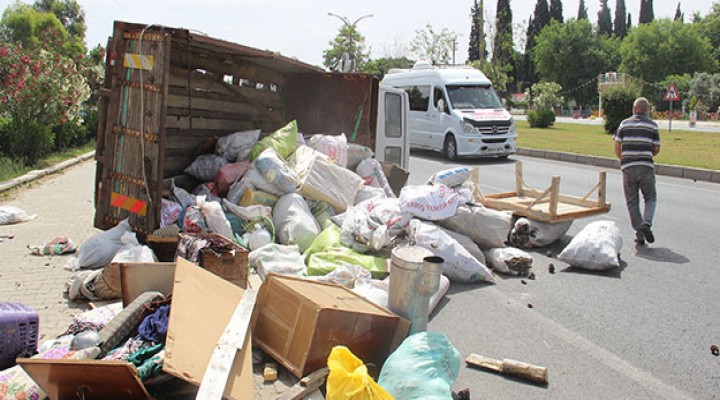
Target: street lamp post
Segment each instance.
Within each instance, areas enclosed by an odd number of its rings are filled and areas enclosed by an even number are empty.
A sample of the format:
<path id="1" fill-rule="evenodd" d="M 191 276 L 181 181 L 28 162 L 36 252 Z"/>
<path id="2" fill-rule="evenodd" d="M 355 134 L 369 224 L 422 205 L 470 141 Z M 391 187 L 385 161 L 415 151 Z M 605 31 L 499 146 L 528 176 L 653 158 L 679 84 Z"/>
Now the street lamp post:
<path id="1" fill-rule="evenodd" d="M 351 23 L 347 17 L 328 12 L 327 15 L 330 16 L 335 17 L 341 20 L 347 28 L 352 28 L 354 29 L 348 33 L 352 33 L 355 29 L 356 24 L 363 19 L 373 17 L 373 14 L 369 14 L 358 17 L 355 21 Z M 355 47 L 354 45 L 352 36 L 348 36 L 349 42 L 347 46 L 355 51 Z M 354 72 L 355 66 L 355 54 L 352 54 L 353 58 L 351 62 L 350 72 Z M 349 58 L 349 53 L 346 57 L 345 54 L 338 63 L 341 64 L 343 63 L 343 58 Z M 345 61 L 350 61 L 349 59 Z"/>

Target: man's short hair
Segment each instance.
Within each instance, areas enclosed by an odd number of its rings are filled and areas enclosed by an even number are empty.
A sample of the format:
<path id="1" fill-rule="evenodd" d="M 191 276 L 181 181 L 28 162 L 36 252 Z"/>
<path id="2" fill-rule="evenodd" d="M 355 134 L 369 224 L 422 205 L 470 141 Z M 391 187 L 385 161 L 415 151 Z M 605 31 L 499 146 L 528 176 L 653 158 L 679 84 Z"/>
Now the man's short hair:
<path id="1" fill-rule="evenodd" d="M 634 102 L 633 108 L 634 108 L 635 113 L 647 114 L 649 108 L 649 104 L 648 100 L 644 97 L 638 97 Z"/>

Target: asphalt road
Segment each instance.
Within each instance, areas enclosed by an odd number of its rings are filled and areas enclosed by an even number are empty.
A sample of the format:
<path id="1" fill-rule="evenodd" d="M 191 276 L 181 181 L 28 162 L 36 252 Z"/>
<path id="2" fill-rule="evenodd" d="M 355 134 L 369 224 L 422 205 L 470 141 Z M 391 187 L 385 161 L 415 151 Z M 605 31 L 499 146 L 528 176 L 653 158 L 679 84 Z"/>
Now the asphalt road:
<path id="1" fill-rule="evenodd" d="M 472 398 L 523 399 L 710 399 L 720 397 L 720 358 L 711 354 L 710 345 L 720 343 L 720 321 L 716 307 L 720 304 L 720 275 L 715 271 L 720 254 L 716 233 L 720 220 L 717 205 L 720 198 L 720 185 L 666 177 L 657 177 L 659 200 L 654 227 L 657 242 L 644 248 L 635 246 L 623 198 L 620 171 L 607 170 L 607 199 L 614 205 L 608 214 L 576 220 L 565 237 L 548 248 L 532 250 L 536 280 L 504 277 L 495 285 L 453 285 L 432 316 L 428 329 L 444 331 L 464 357 L 474 353 L 496 358 L 509 358 L 548 367 L 550 384 L 539 386 L 461 365 L 460 374 L 454 386 L 457 391 L 469 387 Z M 435 171 L 459 164 L 479 167 L 481 188 L 486 193 L 514 191 L 514 159 L 523 160 L 525 182 L 538 189 L 546 189 L 553 175 L 561 175 L 560 193 L 584 196 L 597 183 L 599 168 L 534 158 L 512 157 L 506 161 L 468 160 L 453 164 L 430 152 L 412 152 L 410 183 L 421 184 Z M 597 218 L 617 221 L 624 238 L 621 268 L 606 272 L 586 272 L 570 268 L 562 262 L 547 256 L 548 249 L 556 255 L 583 226 Z M 549 262 L 555 265 L 555 274 L 548 272 Z"/>

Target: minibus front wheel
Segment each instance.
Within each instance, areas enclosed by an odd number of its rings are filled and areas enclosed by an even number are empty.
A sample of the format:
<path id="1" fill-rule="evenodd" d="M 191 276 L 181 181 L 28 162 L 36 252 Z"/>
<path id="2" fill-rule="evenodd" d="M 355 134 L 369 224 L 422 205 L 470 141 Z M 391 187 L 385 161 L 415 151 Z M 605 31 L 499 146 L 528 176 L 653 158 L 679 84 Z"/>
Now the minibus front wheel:
<path id="1" fill-rule="evenodd" d="M 457 143 L 453 135 L 454 134 L 448 134 L 445 139 L 443 148 L 443 152 L 445 156 L 448 160 L 453 161 L 457 159 Z"/>

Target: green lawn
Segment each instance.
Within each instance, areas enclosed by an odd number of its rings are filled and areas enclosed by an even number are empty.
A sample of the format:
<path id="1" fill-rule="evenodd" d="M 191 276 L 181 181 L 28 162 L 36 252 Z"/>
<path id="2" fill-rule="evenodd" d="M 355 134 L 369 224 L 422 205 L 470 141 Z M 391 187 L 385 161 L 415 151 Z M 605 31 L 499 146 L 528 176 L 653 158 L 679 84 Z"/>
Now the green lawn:
<path id="1" fill-rule="evenodd" d="M 613 136 L 605 133 L 602 125 L 566 124 L 558 124 L 548 129 L 530 128 L 527 121 L 516 121 L 518 130 L 518 146 L 524 148 L 530 148 L 609 157 L 615 157 Z M 720 133 L 694 132 L 678 130 L 674 129 L 671 134 L 665 130 L 661 130 L 661 152 L 655 159 L 656 163 L 720 170 Z"/>
<path id="2" fill-rule="evenodd" d="M 94 142 L 79 148 L 71 149 L 62 152 L 54 153 L 38 161 L 37 165 L 31 166 L 24 166 L 5 157 L 0 157 L 0 182 L 6 181 L 20 176 L 32 170 L 44 169 L 61 162 L 81 155 L 94 150 L 96 146 Z"/>

